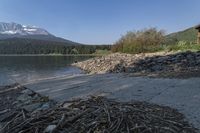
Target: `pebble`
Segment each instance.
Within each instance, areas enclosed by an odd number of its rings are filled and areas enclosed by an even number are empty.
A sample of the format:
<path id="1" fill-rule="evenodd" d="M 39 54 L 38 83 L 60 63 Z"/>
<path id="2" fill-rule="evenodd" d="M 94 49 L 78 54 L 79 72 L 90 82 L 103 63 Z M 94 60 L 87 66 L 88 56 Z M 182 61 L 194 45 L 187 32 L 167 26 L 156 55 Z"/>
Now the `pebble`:
<path id="1" fill-rule="evenodd" d="M 48 125 L 48 126 L 45 130 L 44 132 L 47 133 L 51 133 L 56 127 L 56 125 Z"/>

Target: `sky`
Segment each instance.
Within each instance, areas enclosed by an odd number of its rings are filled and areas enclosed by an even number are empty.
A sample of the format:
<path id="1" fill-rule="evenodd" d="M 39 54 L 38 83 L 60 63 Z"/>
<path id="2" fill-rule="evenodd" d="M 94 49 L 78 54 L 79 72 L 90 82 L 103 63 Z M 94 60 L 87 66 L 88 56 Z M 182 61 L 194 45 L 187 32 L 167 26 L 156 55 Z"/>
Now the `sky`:
<path id="1" fill-rule="evenodd" d="M 14 22 L 27 25 L 32 25 L 37 26 L 43 28 L 47 30 L 51 33 L 57 36 L 77 42 L 88 44 L 110 44 L 115 42 L 124 34 L 128 31 L 144 29 L 145 28 L 155 27 L 159 29 L 164 29 L 166 32 L 166 34 L 182 30 L 191 27 L 200 23 L 200 0 L 0 0 L 0 22 Z"/>

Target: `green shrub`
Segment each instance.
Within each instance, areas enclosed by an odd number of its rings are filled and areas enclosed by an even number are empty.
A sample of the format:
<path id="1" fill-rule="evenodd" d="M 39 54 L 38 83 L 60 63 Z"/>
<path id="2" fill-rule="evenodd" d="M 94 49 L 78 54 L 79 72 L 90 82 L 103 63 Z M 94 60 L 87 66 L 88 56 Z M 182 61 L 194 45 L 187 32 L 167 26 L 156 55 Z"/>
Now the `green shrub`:
<path id="1" fill-rule="evenodd" d="M 166 45 L 163 49 L 166 51 L 189 51 L 187 50 L 192 51 L 200 51 L 200 45 L 198 44 L 191 43 L 184 41 L 179 41 L 178 43 L 174 44 Z"/>
<path id="2" fill-rule="evenodd" d="M 121 37 L 112 47 L 112 52 L 116 52 L 131 53 L 136 53 L 153 52 L 158 51 L 163 48 L 161 46 L 161 45 L 164 41 L 164 33 L 161 29 L 159 32 L 156 28 L 148 28 L 150 29 L 146 29 L 138 31 L 133 31 L 127 32 L 127 34 Z"/>

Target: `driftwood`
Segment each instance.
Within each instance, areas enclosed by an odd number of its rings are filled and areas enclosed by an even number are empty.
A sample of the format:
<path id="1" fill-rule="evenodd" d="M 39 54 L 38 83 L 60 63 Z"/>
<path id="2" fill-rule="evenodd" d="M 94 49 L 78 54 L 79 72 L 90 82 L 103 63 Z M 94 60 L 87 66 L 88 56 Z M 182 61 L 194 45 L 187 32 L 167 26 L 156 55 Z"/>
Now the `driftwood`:
<path id="1" fill-rule="evenodd" d="M 1 129 L 1 133 L 42 133 L 46 132 L 55 133 L 113 133 L 195 133 L 196 129 L 189 125 L 185 120 L 184 116 L 173 109 L 144 102 L 134 102 L 124 103 L 111 100 L 101 97 L 93 97 L 87 100 L 69 101 L 64 103 L 54 108 L 39 112 L 29 113 L 23 110 L 19 111 L 12 120 L 11 120 Z M 65 105 L 69 105 L 66 107 Z"/>
<path id="2" fill-rule="evenodd" d="M 23 89 L 23 85 L 22 87 L 19 83 L 16 83 L 11 85 L 5 86 L 0 86 L 0 93 L 3 93 L 8 92 L 14 90 L 21 89 L 19 88 Z"/>

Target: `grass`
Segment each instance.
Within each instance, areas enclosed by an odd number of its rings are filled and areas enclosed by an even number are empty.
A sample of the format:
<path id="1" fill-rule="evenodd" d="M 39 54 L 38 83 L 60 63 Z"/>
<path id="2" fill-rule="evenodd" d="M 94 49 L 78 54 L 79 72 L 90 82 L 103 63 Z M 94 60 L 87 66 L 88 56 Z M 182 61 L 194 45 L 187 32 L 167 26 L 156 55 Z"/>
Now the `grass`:
<path id="1" fill-rule="evenodd" d="M 161 52 L 165 51 L 166 52 L 183 52 L 190 51 L 195 52 L 200 51 L 200 44 L 188 43 L 184 41 L 179 41 L 178 43 L 174 44 L 166 45 L 152 46 L 151 47 L 149 46 L 142 49 L 139 47 L 135 47 L 124 49 L 122 53 L 136 54 L 139 53 L 148 53 Z"/>
<path id="2" fill-rule="evenodd" d="M 144 49 L 138 50 L 137 49 L 135 50 L 125 51 L 125 49 L 122 53 L 136 54 L 141 53 L 149 53 L 160 52 L 164 51 L 168 52 L 173 51 L 175 52 L 178 51 L 182 52 L 189 51 L 195 52 L 200 51 L 200 44 L 185 44 L 183 45 L 175 44 L 173 45 L 164 45 L 156 47 L 148 47 Z"/>
<path id="3" fill-rule="evenodd" d="M 96 50 L 96 52 L 92 54 L 97 55 L 106 55 L 111 53 L 111 51 L 107 50 Z"/>

